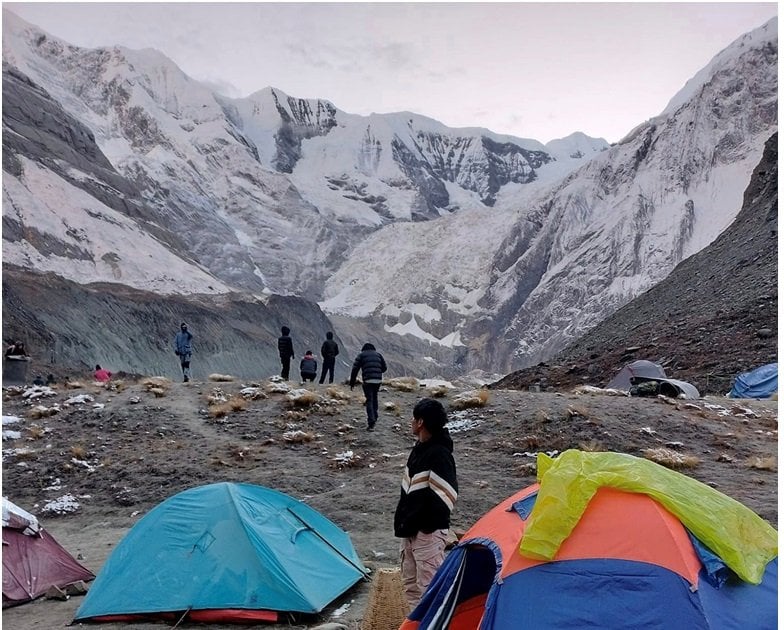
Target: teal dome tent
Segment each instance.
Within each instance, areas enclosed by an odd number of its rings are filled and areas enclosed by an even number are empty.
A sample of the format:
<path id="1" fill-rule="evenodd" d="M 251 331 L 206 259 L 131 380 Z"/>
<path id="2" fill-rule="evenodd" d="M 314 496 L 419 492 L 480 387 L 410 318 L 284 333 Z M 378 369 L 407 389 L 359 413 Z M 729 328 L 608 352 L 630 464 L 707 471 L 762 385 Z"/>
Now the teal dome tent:
<path id="1" fill-rule="evenodd" d="M 280 612 L 316 613 L 366 575 L 348 534 L 314 509 L 282 493 L 264 487 L 247 484 L 217 483 L 187 490 L 169 498 L 154 508 L 129 531 L 105 563 L 75 616 L 75 621 L 117 621 L 150 618 L 184 619 L 216 623 L 239 621 L 276 621 Z"/>

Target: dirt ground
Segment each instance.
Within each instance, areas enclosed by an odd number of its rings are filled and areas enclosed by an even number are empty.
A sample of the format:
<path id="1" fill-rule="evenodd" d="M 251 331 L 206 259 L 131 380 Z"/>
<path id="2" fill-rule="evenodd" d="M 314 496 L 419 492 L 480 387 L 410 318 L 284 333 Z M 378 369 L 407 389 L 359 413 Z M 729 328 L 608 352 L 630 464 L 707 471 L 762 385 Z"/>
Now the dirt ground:
<path id="1" fill-rule="evenodd" d="M 385 384 L 380 395 L 381 416 L 375 432 L 366 432 L 361 388 L 309 385 L 311 400 L 298 405 L 282 393 L 271 392 L 273 381 L 164 383 L 160 388 L 142 380 L 117 382 L 108 389 L 88 382 L 79 387 L 60 384 L 51 395 L 31 399 L 30 390 L 4 388 L 3 495 L 39 517 L 44 528 L 95 574 L 124 535 L 151 508 L 181 490 L 218 481 L 240 481 L 275 488 L 311 505 L 349 533 L 361 559 L 371 569 L 397 566 L 398 542 L 392 535 L 392 521 L 402 470 L 413 441 L 408 425 L 412 406 L 422 397 L 435 392 L 449 409 L 459 480 L 459 497 L 453 516 L 453 529 L 461 533 L 499 501 L 535 481 L 535 452 L 562 452 L 570 448 L 617 451 L 644 457 L 644 450 L 663 446 L 683 456 L 688 466 L 679 470 L 735 498 L 775 525 L 777 521 L 777 405 L 776 401 L 733 401 L 722 397 L 692 401 L 585 394 L 492 390 L 484 406 L 459 409 L 458 395 L 472 390 L 470 385 L 439 392 L 420 386 L 406 392 Z M 3 626 L 17 630 L 58 628 L 70 623 L 82 597 L 65 600 L 42 599 L 2 611 Z M 334 621 L 352 630 L 360 629 L 370 593 L 370 583 L 362 581 L 319 614 L 269 628 L 310 628 Z M 76 511 L 58 514 L 46 505 L 69 494 L 78 504 Z M 107 629 L 130 627 L 142 630 L 166 627 L 160 624 L 102 624 Z M 90 399 L 72 400 L 85 393 Z"/>

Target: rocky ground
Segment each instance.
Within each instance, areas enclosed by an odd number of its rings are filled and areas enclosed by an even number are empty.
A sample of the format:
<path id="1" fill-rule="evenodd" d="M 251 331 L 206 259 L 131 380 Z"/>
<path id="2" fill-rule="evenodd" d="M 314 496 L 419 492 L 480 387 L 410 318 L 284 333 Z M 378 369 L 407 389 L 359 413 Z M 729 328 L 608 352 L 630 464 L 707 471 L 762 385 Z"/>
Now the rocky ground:
<path id="1" fill-rule="evenodd" d="M 504 390 L 473 390 L 471 386 L 439 387 L 417 385 L 405 392 L 406 381 L 391 381 L 381 391 L 381 415 L 376 432 L 366 432 L 362 393 L 344 386 L 309 386 L 304 398 L 293 400 L 273 380 L 175 383 L 142 379 L 116 382 L 107 388 L 91 383 L 59 385 L 52 389 L 4 388 L 3 495 L 39 517 L 43 525 L 82 563 L 96 573 L 119 540 L 149 509 L 181 490 L 218 481 L 243 481 L 275 488 L 308 503 L 350 533 L 360 557 L 370 569 L 396 566 L 398 543 L 390 530 L 400 476 L 412 442 L 408 422 L 413 404 L 426 394 L 438 395 L 449 409 L 461 490 L 452 525 L 460 533 L 503 498 L 535 481 L 535 452 L 557 453 L 567 449 L 608 450 L 644 456 L 648 449 L 668 448 L 671 465 L 737 499 L 772 523 L 777 522 L 777 402 L 740 401 L 721 398 L 694 401 L 619 397 L 602 394 L 553 393 Z M 65 601 L 43 599 L 3 611 L 3 623 L 16 630 L 56 628 L 69 623 L 82 598 Z M 317 617 L 293 620 L 294 627 L 308 628 L 330 620 L 359 629 L 371 586 L 361 582 Z M 140 630 L 161 625 L 134 624 Z M 469 403 L 460 402 L 461 394 L 469 394 Z"/>

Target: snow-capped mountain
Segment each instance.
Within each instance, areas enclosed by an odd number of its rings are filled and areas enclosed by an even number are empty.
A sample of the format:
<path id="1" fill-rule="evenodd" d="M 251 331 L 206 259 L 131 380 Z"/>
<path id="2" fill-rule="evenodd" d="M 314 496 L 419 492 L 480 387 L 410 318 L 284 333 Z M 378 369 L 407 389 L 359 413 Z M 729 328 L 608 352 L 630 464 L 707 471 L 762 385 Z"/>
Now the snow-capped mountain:
<path id="1" fill-rule="evenodd" d="M 318 301 L 343 335 L 383 339 L 401 358 L 427 357 L 435 373 L 447 374 L 473 367 L 496 371 L 522 366 L 548 355 L 669 273 L 679 261 L 710 243 L 733 219 L 764 141 L 776 127 L 777 32 L 773 21 L 732 45 L 687 85 L 660 116 L 641 125 L 616 147 L 578 133 L 546 144 L 475 129 L 453 129 L 413 113 L 354 116 L 323 100 L 292 98 L 271 87 L 240 100 L 223 97 L 190 78 L 157 50 L 83 49 L 70 45 L 3 11 L 4 264 L 56 274 L 80 284 L 115 283 L 163 295 L 286 294 Z"/>
<path id="2" fill-rule="evenodd" d="M 468 367 L 492 365 L 501 371 L 546 359 L 639 294 L 663 279 L 679 262 L 712 242 L 732 221 L 739 210 L 750 175 L 777 123 L 777 30 L 775 20 L 734 42 L 680 92 L 661 115 L 640 125 L 623 140 L 562 179 L 544 187 L 500 196 L 493 213 L 477 208 L 421 226 L 390 225 L 363 242 L 326 284 L 324 308 L 356 317 L 383 317 L 388 330 L 416 335 L 444 345 L 468 345 Z M 386 243 L 414 242 L 413 247 L 386 247 Z"/>

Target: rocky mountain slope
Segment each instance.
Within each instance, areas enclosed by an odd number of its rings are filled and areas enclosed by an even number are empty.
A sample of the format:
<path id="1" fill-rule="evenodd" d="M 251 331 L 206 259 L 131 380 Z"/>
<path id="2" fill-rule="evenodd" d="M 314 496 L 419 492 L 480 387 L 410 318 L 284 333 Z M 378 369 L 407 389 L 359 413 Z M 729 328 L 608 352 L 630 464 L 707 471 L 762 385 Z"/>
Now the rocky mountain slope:
<path id="1" fill-rule="evenodd" d="M 773 134 L 766 143 L 764 153 L 745 192 L 743 207 L 733 223 L 709 246 L 679 264 L 666 279 L 617 311 L 549 362 L 509 374 L 493 386 L 501 388 L 526 388 L 532 385 L 559 389 L 582 383 L 604 386 L 625 363 L 640 358 L 661 363 L 671 377 L 691 382 L 703 393 L 727 393 L 735 375 L 764 364 L 777 361 L 777 320 L 778 196 L 777 192 L 778 134 Z"/>

